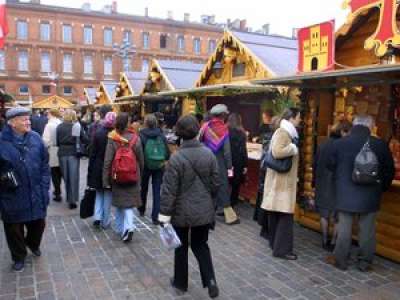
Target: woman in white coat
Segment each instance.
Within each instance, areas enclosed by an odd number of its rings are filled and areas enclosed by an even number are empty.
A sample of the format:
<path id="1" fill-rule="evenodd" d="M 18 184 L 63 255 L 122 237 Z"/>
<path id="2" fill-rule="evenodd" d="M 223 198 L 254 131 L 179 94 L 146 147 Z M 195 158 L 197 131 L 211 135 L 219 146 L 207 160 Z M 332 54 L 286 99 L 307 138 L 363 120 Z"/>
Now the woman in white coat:
<path id="1" fill-rule="evenodd" d="M 299 137 L 296 127 L 300 125 L 301 119 L 300 110 L 296 108 L 289 108 L 283 113 L 279 128 L 275 132 L 272 138 L 270 146 L 273 157 L 277 159 L 292 157 L 292 166 L 288 173 L 279 173 L 269 168 L 267 170 L 264 188 L 264 196 L 262 204 L 262 208 L 269 212 L 268 216 L 269 238 L 270 246 L 273 252 L 273 256 L 294 261 L 297 257 L 293 252 L 293 219 L 295 208 L 297 190 L 298 172 L 298 141 Z"/>
<path id="2" fill-rule="evenodd" d="M 51 173 L 52 181 L 54 189 L 53 194 L 53 200 L 57 202 L 61 202 L 61 185 L 62 175 L 59 162 L 58 154 L 58 150 L 56 138 L 56 131 L 57 127 L 61 122 L 61 114 L 58 109 L 51 109 L 48 113 L 48 122 L 44 129 L 43 136 L 43 140 L 48 149 L 49 155 L 49 164 L 51 169 Z"/>

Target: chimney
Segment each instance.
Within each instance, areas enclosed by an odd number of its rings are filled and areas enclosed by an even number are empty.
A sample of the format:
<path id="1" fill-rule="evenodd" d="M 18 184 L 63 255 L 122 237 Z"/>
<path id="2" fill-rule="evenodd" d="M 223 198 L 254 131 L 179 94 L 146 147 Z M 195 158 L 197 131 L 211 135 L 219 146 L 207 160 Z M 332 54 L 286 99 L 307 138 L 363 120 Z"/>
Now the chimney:
<path id="1" fill-rule="evenodd" d="M 91 10 L 91 4 L 88 2 L 84 2 L 81 8 L 81 9 L 86 12 L 90 12 Z"/>
<path id="2" fill-rule="evenodd" d="M 34 4 L 40 5 L 40 0 L 31 0 L 31 3 Z"/>
<path id="3" fill-rule="evenodd" d="M 117 1 L 114 0 L 112 3 L 112 13 L 117 13 Z"/>
<path id="4" fill-rule="evenodd" d="M 268 24 L 264 24 L 262 27 L 262 30 L 264 35 L 268 35 L 270 31 L 270 24 L 266 23 Z"/>
<path id="5" fill-rule="evenodd" d="M 240 23 L 239 27 L 241 31 L 247 31 L 247 20 L 245 19 L 241 20 L 240 19 Z"/>
<path id="6" fill-rule="evenodd" d="M 167 13 L 167 19 L 169 20 L 173 20 L 173 11 L 169 10 Z"/>
<path id="7" fill-rule="evenodd" d="M 188 13 L 184 13 L 184 22 L 190 22 L 190 14 Z"/>
<path id="8" fill-rule="evenodd" d="M 149 8 L 147 7 L 145 7 L 145 17 L 149 17 Z"/>
<path id="9" fill-rule="evenodd" d="M 292 38 L 297 39 L 298 29 L 297 28 L 293 28 L 292 31 Z"/>
<path id="10" fill-rule="evenodd" d="M 214 25 L 215 23 L 215 15 L 210 15 L 209 18 L 209 23 L 210 25 Z"/>

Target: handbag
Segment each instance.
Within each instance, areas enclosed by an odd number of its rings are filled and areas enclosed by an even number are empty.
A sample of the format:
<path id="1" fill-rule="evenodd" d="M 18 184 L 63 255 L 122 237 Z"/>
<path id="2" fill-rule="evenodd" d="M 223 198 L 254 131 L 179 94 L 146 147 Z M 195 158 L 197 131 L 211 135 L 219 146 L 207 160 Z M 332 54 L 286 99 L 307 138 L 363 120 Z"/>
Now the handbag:
<path id="1" fill-rule="evenodd" d="M 18 188 L 19 184 L 16 178 L 14 171 L 7 171 L 5 172 L 0 174 L 0 183 L 2 187 L 6 190 L 14 190 Z"/>
<path id="2" fill-rule="evenodd" d="M 85 219 L 90 217 L 94 215 L 95 202 L 96 194 L 96 190 L 91 188 L 87 188 L 84 193 L 84 195 L 81 201 L 80 206 L 80 218 Z"/>
<path id="3" fill-rule="evenodd" d="M 273 157 L 272 150 L 269 150 L 266 154 L 264 162 L 267 168 L 271 169 L 279 173 L 286 173 L 290 171 L 292 167 L 292 157 L 289 157 L 281 159 L 277 159 Z"/>
<path id="4" fill-rule="evenodd" d="M 88 157 L 88 147 L 84 144 L 81 142 L 80 137 L 76 137 L 75 148 L 75 153 L 76 157 L 80 158 L 84 157 Z"/>

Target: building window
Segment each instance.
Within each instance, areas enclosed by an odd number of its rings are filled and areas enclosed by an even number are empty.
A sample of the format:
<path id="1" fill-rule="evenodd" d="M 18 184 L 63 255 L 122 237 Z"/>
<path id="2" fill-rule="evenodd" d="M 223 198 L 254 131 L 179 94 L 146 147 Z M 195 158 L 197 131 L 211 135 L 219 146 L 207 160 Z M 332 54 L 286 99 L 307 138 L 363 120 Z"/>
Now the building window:
<path id="1" fill-rule="evenodd" d="M 17 21 L 17 38 L 19 39 L 26 40 L 28 37 L 28 25 L 26 21 Z"/>
<path id="2" fill-rule="evenodd" d="M 166 34 L 161 34 L 160 37 L 160 48 L 162 49 L 166 49 L 167 47 L 167 38 L 168 38 Z"/>
<path id="3" fill-rule="evenodd" d="M 50 24 L 48 23 L 41 23 L 40 26 L 40 40 L 43 41 L 50 41 Z"/>
<path id="4" fill-rule="evenodd" d="M 29 93 L 29 89 L 28 85 L 24 84 L 23 84 L 19 86 L 19 94 L 22 95 L 28 95 Z"/>
<path id="5" fill-rule="evenodd" d="M 244 63 L 238 63 L 233 66 L 233 70 L 232 75 L 233 77 L 237 77 L 244 76 L 245 74 L 246 64 Z"/>
<path id="6" fill-rule="evenodd" d="M 48 52 L 42 52 L 41 55 L 41 72 L 49 73 L 51 72 L 51 68 L 50 53 Z"/>
<path id="7" fill-rule="evenodd" d="M 113 71 L 112 73 L 112 57 L 105 57 L 104 60 L 104 75 L 112 75 Z"/>
<path id="8" fill-rule="evenodd" d="M 93 63 L 92 56 L 88 55 L 85 55 L 84 58 L 84 74 L 92 74 L 93 72 Z"/>
<path id="9" fill-rule="evenodd" d="M 107 46 L 112 46 L 113 40 L 113 32 L 111 28 L 105 28 L 104 31 L 104 45 Z"/>
<path id="10" fill-rule="evenodd" d="M 72 54 L 64 54 L 63 59 L 63 73 L 72 73 Z"/>
<path id="11" fill-rule="evenodd" d="M 90 26 L 84 26 L 84 44 L 91 45 L 93 42 L 93 28 Z"/>
<path id="12" fill-rule="evenodd" d="M 64 86 L 63 89 L 63 94 L 69 96 L 73 95 L 72 94 L 72 86 Z"/>
<path id="13" fill-rule="evenodd" d="M 208 53 L 210 54 L 214 52 L 216 47 L 216 41 L 214 40 L 210 40 L 208 46 Z"/>
<path id="14" fill-rule="evenodd" d="M 20 51 L 18 54 L 18 71 L 23 72 L 27 72 L 29 70 L 28 65 L 28 52 L 26 51 Z"/>
<path id="15" fill-rule="evenodd" d="M 179 52 L 184 52 L 185 48 L 185 43 L 184 36 L 178 36 L 177 43 L 177 47 Z"/>
<path id="16" fill-rule="evenodd" d="M 149 47 L 150 37 L 148 32 L 143 32 L 142 36 L 143 40 L 143 48 L 145 49 L 149 49 Z"/>
<path id="17" fill-rule="evenodd" d="M 72 43 L 72 26 L 70 25 L 63 25 L 63 42 L 66 43 Z"/>
<path id="18" fill-rule="evenodd" d="M 42 94 L 47 95 L 51 93 L 51 86 L 49 85 L 42 85 Z"/>
<path id="19" fill-rule="evenodd" d="M 123 35 L 123 42 L 130 42 L 128 43 L 132 44 L 132 34 L 130 30 L 124 30 Z"/>
<path id="20" fill-rule="evenodd" d="M 147 59 L 143 59 L 142 62 L 142 72 L 148 72 L 149 66 L 149 60 Z"/>
<path id="21" fill-rule="evenodd" d="M 200 38 L 195 38 L 193 41 L 193 50 L 195 54 L 200 54 L 201 50 L 201 42 Z"/>
<path id="22" fill-rule="evenodd" d="M 0 71 L 5 71 L 5 54 L 4 50 L 0 50 Z"/>

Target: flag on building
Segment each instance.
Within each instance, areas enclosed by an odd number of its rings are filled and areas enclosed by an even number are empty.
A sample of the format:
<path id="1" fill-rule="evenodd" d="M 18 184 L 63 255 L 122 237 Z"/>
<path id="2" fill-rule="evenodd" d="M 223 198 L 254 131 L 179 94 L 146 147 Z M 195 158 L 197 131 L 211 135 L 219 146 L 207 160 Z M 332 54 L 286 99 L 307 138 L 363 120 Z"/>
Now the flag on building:
<path id="1" fill-rule="evenodd" d="M 0 49 L 4 48 L 4 46 L 5 38 L 8 33 L 8 25 L 6 15 L 6 0 L 0 0 Z"/>

